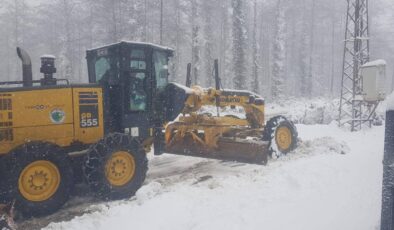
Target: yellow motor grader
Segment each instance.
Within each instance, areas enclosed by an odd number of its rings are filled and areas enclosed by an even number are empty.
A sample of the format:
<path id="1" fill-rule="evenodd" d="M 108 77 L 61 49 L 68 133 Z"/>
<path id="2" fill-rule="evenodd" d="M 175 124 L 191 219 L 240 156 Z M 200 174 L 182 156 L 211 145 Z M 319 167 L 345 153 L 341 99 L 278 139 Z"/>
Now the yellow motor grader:
<path id="1" fill-rule="evenodd" d="M 0 82 L 0 203 L 15 201 L 15 208 L 25 216 L 37 216 L 49 214 L 57 210 L 67 201 L 75 183 L 84 182 L 90 186 L 92 193 L 105 200 L 126 198 L 131 196 L 142 186 L 148 169 L 147 154 L 154 145 L 154 154 L 170 153 L 219 159 L 223 159 L 265 164 L 269 155 L 278 155 L 287 153 L 296 146 L 297 133 L 293 124 L 282 116 L 274 117 L 265 124 L 264 115 L 264 100 L 259 96 L 249 91 L 227 90 L 220 89 L 220 85 L 217 62 L 215 62 L 215 71 L 216 87 L 207 89 L 196 86 L 190 87 L 168 82 L 168 62 L 174 51 L 169 48 L 147 43 L 129 42 L 122 42 L 86 51 L 87 57 L 89 84 L 69 84 L 68 79 L 57 79 L 52 76 L 56 73 L 54 56 L 47 55 L 41 57 L 41 71 L 44 76 L 38 80 L 33 80 L 30 56 L 23 50 L 18 47 L 17 52 L 23 63 L 23 81 Z"/>

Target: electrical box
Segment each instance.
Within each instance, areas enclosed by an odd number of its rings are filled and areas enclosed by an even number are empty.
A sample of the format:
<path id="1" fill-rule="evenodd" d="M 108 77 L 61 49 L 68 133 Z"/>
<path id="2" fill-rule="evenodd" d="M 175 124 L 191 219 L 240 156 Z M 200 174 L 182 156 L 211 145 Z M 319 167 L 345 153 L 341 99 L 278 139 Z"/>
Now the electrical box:
<path id="1" fill-rule="evenodd" d="M 370 62 L 366 63 L 361 67 L 361 74 L 363 85 L 362 89 L 363 97 L 364 101 L 370 102 L 381 101 L 385 99 L 386 95 L 385 87 L 386 63 L 383 59 Z"/>

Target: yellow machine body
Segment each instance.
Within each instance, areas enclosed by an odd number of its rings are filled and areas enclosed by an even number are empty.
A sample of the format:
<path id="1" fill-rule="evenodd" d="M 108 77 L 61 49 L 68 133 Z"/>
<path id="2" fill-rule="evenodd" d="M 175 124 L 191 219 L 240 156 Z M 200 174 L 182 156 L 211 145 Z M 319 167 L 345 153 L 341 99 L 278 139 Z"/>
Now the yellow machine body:
<path id="1" fill-rule="evenodd" d="M 241 92 L 210 89 L 203 89 L 197 85 L 192 88 L 193 93 L 187 98 L 182 115 L 174 122 L 167 125 L 165 133 L 166 150 L 171 153 L 176 153 L 186 155 L 191 155 L 203 157 L 214 158 L 234 159 L 244 161 L 266 162 L 268 150 L 268 142 L 261 141 L 261 137 L 264 130 L 264 101 L 254 101 L 260 98 L 252 98 L 250 92 Z M 220 110 L 225 107 L 242 107 L 244 111 L 244 118 L 237 117 L 232 115 L 228 116 L 220 116 Z M 200 111 L 203 106 L 217 106 L 218 113 L 211 114 L 201 113 Z"/>
<path id="2" fill-rule="evenodd" d="M 252 127 L 263 127 L 265 123 L 264 118 L 264 102 L 260 103 L 251 102 L 250 93 L 251 92 L 243 93 L 247 91 L 239 91 L 237 95 L 237 91 L 228 91 L 232 94 L 228 94 L 225 90 L 216 90 L 212 88 L 208 89 L 204 89 L 198 86 L 193 86 L 192 89 L 193 93 L 189 96 L 185 104 L 183 114 L 191 114 L 195 113 L 204 106 L 217 106 L 222 108 L 227 107 L 231 107 L 238 106 L 242 107 L 245 111 L 246 120 L 232 119 L 222 120 L 225 124 L 229 125 L 249 125 Z M 241 122 L 240 124 L 237 122 Z"/>
<path id="3" fill-rule="evenodd" d="M 73 144 L 89 144 L 97 142 L 104 134 L 102 90 L 100 87 L 56 86 L 48 87 L 5 91 L 7 90 L 0 91 L 0 156 L 5 154 L 27 142 L 39 141 L 48 142 L 63 147 L 71 146 Z"/>

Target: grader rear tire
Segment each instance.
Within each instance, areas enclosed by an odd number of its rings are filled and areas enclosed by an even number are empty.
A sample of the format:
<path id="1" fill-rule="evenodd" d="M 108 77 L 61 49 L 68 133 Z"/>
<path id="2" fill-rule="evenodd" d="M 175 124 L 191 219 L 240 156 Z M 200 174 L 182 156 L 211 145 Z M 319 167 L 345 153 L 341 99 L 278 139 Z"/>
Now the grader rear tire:
<path id="1" fill-rule="evenodd" d="M 145 179 L 148 166 L 148 161 L 143 147 L 137 139 L 124 134 L 115 133 L 107 136 L 106 137 L 90 147 L 86 156 L 84 166 L 84 174 L 87 182 L 94 193 L 100 198 L 106 200 L 114 200 L 127 198 L 135 194 L 135 193 L 142 185 Z"/>
<path id="2" fill-rule="evenodd" d="M 272 158 L 277 158 L 281 156 L 286 154 L 296 148 L 298 137 L 298 133 L 296 128 L 293 123 L 282 116 L 277 116 L 270 119 L 267 123 L 264 131 L 263 138 L 264 140 L 269 141 L 269 153 Z"/>
<path id="3" fill-rule="evenodd" d="M 47 143 L 36 142 L 23 145 L 22 147 L 16 149 L 1 159 L 0 170 L 0 175 L 2 182 L 1 193 L 5 202 L 10 202 L 15 201 L 15 206 L 17 211 L 21 212 L 24 217 L 39 216 L 47 215 L 55 212 L 67 201 L 74 185 L 73 177 L 73 173 L 69 157 L 66 153 L 62 152 L 60 148 L 54 145 Z"/>

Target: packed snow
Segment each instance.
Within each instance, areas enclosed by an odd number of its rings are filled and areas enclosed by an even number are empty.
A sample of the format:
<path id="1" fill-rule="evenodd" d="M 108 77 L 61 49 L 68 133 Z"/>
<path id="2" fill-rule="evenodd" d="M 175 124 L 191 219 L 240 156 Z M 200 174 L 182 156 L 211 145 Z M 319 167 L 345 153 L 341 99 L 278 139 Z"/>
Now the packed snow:
<path id="1" fill-rule="evenodd" d="M 328 124 L 297 124 L 300 140 L 298 148 L 286 156 L 271 161 L 264 166 L 170 155 L 156 157 L 150 156 L 150 168 L 146 182 L 136 195 L 128 200 L 98 203 L 93 203 L 79 207 L 82 211 L 78 216 L 52 222 L 43 229 L 49 230 L 62 229 L 88 230 L 113 229 L 177 229 L 267 229 L 338 230 L 345 229 L 366 230 L 379 228 L 380 216 L 382 169 L 384 126 L 375 127 L 358 132 L 352 132 L 338 127 L 332 122 Z"/>

